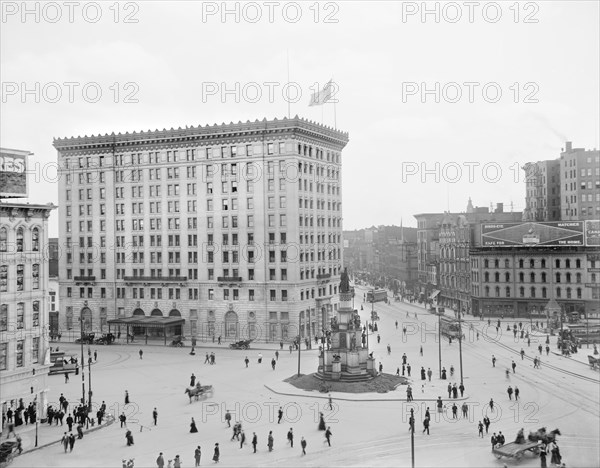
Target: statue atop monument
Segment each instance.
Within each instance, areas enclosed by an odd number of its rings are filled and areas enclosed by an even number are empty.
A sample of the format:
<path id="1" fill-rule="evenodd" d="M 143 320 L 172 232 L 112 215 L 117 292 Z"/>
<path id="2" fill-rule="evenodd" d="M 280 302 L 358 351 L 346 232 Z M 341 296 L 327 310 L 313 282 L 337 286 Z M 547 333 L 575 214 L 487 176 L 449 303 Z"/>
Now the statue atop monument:
<path id="1" fill-rule="evenodd" d="M 341 276 L 340 289 L 339 288 L 340 293 L 346 293 L 350 292 L 350 285 L 349 278 L 347 272 L 347 268 L 345 268 L 344 271 Z"/>

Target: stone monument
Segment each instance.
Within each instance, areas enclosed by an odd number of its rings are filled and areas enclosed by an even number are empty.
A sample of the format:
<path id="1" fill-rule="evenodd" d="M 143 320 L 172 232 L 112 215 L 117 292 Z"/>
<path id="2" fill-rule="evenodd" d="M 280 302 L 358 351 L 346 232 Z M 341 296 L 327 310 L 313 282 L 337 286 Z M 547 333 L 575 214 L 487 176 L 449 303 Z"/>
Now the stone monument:
<path id="1" fill-rule="evenodd" d="M 346 268 L 341 276 L 341 280 L 339 288 L 339 295 L 340 301 L 336 316 L 331 319 L 331 348 L 327 350 L 321 349 L 319 357 L 318 377 L 325 380 L 346 381 L 364 381 L 372 379 L 376 374 L 374 363 L 374 358 L 370 357 L 366 345 L 363 345 L 361 320 L 357 310 L 352 309 L 352 295 L 348 276 Z"/>

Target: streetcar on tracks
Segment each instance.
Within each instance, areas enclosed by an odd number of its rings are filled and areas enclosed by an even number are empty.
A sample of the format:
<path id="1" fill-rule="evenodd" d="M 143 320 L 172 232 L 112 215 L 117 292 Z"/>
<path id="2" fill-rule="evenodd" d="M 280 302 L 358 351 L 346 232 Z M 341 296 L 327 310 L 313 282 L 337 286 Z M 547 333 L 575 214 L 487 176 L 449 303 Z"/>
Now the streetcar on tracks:
<path id="1" fill-rule="evenodd" d="M 441 334 L 445 336 L 449 337 L 453 339 L 458 339 L 461 334 L 461 327 L 458 320 L 447 316 L 441 316 L 440 319 Z M 465 339 L 465 335 L 463 331 L 462 335 L 462 339 Z"/>
<path id="2" fill-rule="evenodd" d="M 372 289 L 367 292 L 367 302 L 374 303 L 374 302 L 387 301 L 388 297 L 387 295 L 387 291 L 383 289 Z"/>

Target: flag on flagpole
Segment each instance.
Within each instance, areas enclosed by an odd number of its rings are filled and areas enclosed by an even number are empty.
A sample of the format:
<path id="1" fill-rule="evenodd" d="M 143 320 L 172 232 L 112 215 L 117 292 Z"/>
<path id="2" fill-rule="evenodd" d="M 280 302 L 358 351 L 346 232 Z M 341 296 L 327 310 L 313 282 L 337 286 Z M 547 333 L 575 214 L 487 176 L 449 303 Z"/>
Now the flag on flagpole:
<path id="1" fill-rule="evenodd" d="M 316 92 L 312 94 L 309 106 L 317 106 L 322 105 L 329 101 L 332 97 L 334 90 L 331 79 L 325 85 L 321 91 Z"/>

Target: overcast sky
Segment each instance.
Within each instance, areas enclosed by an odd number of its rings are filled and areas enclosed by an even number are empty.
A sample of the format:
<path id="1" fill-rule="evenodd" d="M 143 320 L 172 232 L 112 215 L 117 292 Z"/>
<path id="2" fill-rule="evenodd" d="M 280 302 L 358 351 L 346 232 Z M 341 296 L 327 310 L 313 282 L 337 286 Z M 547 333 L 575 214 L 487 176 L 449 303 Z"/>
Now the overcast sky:
<path id="1" fill-rule="evenodd" d="M 332 77 L 336 85 L 335 125 L 349 134 L 350 141 L 343 153 L 343 210 L 345 230 L 384 224 L 416 225 L 414 213 L 465 210 L 469 195 L 479 207 L 501 202 L 519 212 L 524 208 L 525 185 L 520 167 L 527 161 L 557 158 L 567 139 L 576 147 L 599 148 L 599 13 L 597 1 L 508 2 L 481 2 L 470 11 L 468 3 L 427 2 L 432 13 L 422 17 L 423 2 L 351 2 L 279 2 L 227 3 L 232 13 L 222 17 L 222 2 L 128 2 L 115 9 L 113 2 L 76 2 L 71 11 L 65 3 L 28 3 L 32 12 L 24 16 L 21 2 L 2 2 L 1 47 L 2 112 L 0 146 L 33 151 L 29 181 L 30 203 L 58 202 L 53 166 L 56 159 L 52 138 L 285 117 L 297 90 L 303 95 L 290 106 L 292 114 L 334 126 L 334 105 L 307 106 L 316 82 L 321 87 Z M 58 215 L 52 213 L 51 236 L 58 235 Z M 282 88 L 288 81 L 288 53 L 290 90 L 287 100 Z M 224 87 L 234 91 L 238 82 L 239 93 L 222 94 Z M 101 89 L 102 97 L 95 103 L 95 90 Z"/>

